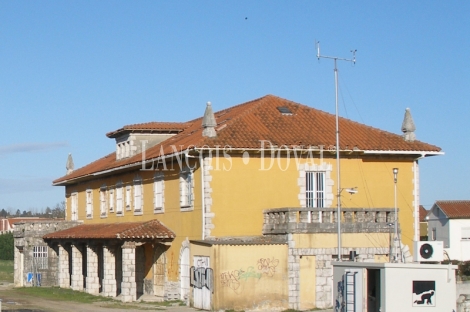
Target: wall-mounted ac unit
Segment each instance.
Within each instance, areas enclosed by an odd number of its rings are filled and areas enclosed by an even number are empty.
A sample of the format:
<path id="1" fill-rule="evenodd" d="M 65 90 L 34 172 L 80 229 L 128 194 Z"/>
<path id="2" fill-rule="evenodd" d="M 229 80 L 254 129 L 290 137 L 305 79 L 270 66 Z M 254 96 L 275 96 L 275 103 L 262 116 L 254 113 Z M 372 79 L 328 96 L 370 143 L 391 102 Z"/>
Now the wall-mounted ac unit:
<path id="1" fill-rule="evenodd" d="M 416 241 L 414 247 L 414 262 L 439 262 L 443 261 L 443 257 L 444 249 L 443 241 Z"/>

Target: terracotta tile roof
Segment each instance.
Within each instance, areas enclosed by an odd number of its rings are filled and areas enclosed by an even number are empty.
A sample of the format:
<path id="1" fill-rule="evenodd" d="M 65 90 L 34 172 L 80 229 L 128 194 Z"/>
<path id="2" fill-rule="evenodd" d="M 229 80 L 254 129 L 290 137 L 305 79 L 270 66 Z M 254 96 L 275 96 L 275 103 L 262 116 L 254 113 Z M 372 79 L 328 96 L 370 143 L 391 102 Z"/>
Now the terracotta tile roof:
<path id="1" fill-rule="evenodd" d="M 429 211 L 424 208 L 424 206 L 420 205 L 419 208 L 419 221 L 422 222 L 427 222 L 426 217 Z"/>
<path id="2" fill-rule="evenodd" d="M 120 239 L 122 240 L 129 239 L 133 240 L 138 239 L 174 239 L 176 234 L 161 223 L 157 219 L 149 221 L 143 222 L 131 222 L 107 224 L 84 224 L 64 230 L 51 233 L 44 236 L 43 238 L 46 239 Z"/>
<path id="3" fill-rule="evenodd" d="M 470 218 L 470 200 L 439 200 L 441 201 L 436 201 L 435 204 L 437 206 L 444 212 L 446 216 L 450 219 Z"/>
<path id="4" fill-rule="evenodd" d="M 149 122 L 147 123 L 143 123 L 128 125 L 124 126 L 124 127 L 106 134 L 108 137 L 113 138 L 127 132 L 149 132 L 156 133 L 160 132 L 167 133 L 177 133 L 182 131 L 191 125 L 187 123 L 173 122 Z"/>
<path id="5" fill-rule="evenodd" d="M 235 149 L 261 149 L 261 140 L 268 141 L 273 145 L 280 147 L 284 145 L 288 147 L 302 146 L 306 147 L 323 145 L 325 149 L 336 146 L 335 115 L 271 95 L 263 97 L 246 103 L 231 107 L 215 113 L 217 137 L 209 138 L 202 136 L 202 117 L 188 122 L 179 124 L 184 129 L 177 134 L 145 151 L 146 160 L 154 159 L 161 156 L 173 154 L 175 146 L 180 150 L 208 147 L 224 146 L 228 145 Z M 340 150 L 347 150 L 397 152 L 436 153 L 442 151 L 439 147 L 418 141 L 408 142 L 401 136 L 343 118 L 339 118 L 340 135 Z M 86 179 L 88 175 L 108 170 L 142 165 L 142 154 L 138 154 L 132 157 L 116 161 L 114 152 L 54 181 L 54 185 L 62 185 L 80 179 Z M 290 110 L 293 114 L 282 114 L 278 107 L 284 107 Z M 154 123 L 155 127 L 165 123 Z M 201 113 L 205 110 L 201 106 Z M 264 145 L 269 148 L 268 143 Z M 149 128 L 152 123 L 148 123 Z"/>

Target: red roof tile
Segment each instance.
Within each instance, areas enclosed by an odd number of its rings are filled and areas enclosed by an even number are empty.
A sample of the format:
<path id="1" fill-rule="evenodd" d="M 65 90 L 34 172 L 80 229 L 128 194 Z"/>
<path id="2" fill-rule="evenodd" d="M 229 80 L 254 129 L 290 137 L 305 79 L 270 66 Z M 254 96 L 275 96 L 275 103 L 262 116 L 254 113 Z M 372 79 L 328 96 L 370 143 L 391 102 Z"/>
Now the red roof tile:
<path id="1" fill-rule="evenodd" d="M 185 127 L 181 132 L 145 151 L 145 159 L 149 160 L 165 155 L 173 154 L 176 145 L 178 151 L 203 147 L 230 146 L 234 149 L 260 149 L 262 140 L 269 141 L 272 145 L 292 147 L 301 146 L 307 147 L 314 146 L 334 147 L 336 143 L 335 115 L 271 95 L 267 96 L 220 111 L 215 113 L 217 137 L 213 138 L 202 137 L 202 117 L 185 123 L 167 123 L 169 125 Z M 409 142 L 404 140 L 402 136 L 368 126 L 343 118 L 339 118 L 339 125 L 341 133 L 340 142 L 340 150 L 353 150 L 391 152 L 397 152 L 436 153 L 442 151 L 439 147 L 418 141 Z M 142 161 L 142 154 L 116 161 L 114 152 L 54 181 L 54 185 L 63 185 L 102 171 L 140 165 Z M 287 107 L 293 114 L 283 114 L 279 111 L 278 107 Z M 149 123 L 144 125 L 157 128 L 166 123 Z"/>
<path id="2" fill-rule="evenodd" d="M 191 124 L 186 123 L 172 122 L 149 122 L 147 123 L 141 123 L 137 124 L 127 125 L 120 129 L 107 133 L 106 135 L 111 138 L 114 138 L 124 133 L 129 132 L 150 132 L 177 133 L 182 131 Z"/>
<path id="3" fill-rule="evenodd" d="M 140 222 L 131 222 L 107 224 L 84 224 L 64 230 L 48 234 L 43 237 L 45 239 L 172 239 L 175 237 L 175 233 L 173 232 L 157 220 L 150 220 L 152 221 Z"/>
<path id="4" fill-rule="evenodd" d="M 426 217 L 429 211 L 424 208 L 424 206 L 420 205 L 419 208 L 419 221 L 422 222 L 427 222 Z"/>
<path id="5" fill-rule="evenodd" d="M 448 218 L 453 219 L 466 218 L 470 218 L 470 200 L 439 200 L 441 201 L 436 201 L 435 204 L 436 205 L 443 211 Z"/>

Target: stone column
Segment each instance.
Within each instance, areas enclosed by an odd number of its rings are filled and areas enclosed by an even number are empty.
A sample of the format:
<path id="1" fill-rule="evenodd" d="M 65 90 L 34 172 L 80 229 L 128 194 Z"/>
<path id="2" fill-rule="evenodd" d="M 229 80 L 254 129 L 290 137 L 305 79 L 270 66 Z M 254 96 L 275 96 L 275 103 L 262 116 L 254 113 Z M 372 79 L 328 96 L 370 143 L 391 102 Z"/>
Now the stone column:
<path id="1" fill-rule="evenodd" d="M 136 244 L 133 242 L 125 242 L 122 247 L 122 273 L 121 294 L 121 298 L 122 302 L 131 302 L 136 300 L 136 287 L 135 264 L 135 258 Z"/>
<path id="2" fill-rule="evenodd" d="M 23 287 L 24 285 L 24 273 L 23 275 L 24 269 L 24 261 L 23 246 L 15 246 L 14 249 L 14 286 L 17 287 Z"/>
<path id="3" fill-rule="evenodd" d="M 71 244 L 72 250 L 72 267 L 71 286 L 73 290 L 82 291 L 83 289 L 83 282 L 82 261 L 82 253 L 80 249 L 80 246 L 75 244 Z"/>
<path id="4" fill-rule="evenodd" d="M 103 290 L 102 292 L 104 296 L 112 297 L 116 297 L 117 289 L 116 279 L 115 272 L 116 261 L 114 251 L 110 246 L 103 246 L 103 269 L 104 273 L 103 280 Z"/>
<path id="5" fill-rule="evenodd" d="M 69 254 L 62 244 L 59 244 L 58 247 L 59 254 L 58 265 L 58 281 L 59 287 L 64 288 L 70 288 L 69 262 Z"/>
<path id="6" fill-rule="evenodd" d="M 92 294 L 99 294 L 99 289 L 100 285 L 98 271 L 98 255 L 96 251 L 98 247 L 96 246 L 88 245 L 86 246 L 87 258 L 87 265 L 86 288 L 86 292 Z"/>

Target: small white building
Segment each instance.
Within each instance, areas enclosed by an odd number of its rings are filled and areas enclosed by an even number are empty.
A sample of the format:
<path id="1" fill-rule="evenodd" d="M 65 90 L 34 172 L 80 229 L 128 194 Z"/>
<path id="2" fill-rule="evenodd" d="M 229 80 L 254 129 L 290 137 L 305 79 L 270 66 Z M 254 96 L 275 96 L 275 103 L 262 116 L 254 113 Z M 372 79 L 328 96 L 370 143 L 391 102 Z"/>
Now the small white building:
<path id="1" fill-rule="evenodd" d="M 454 265 L 422 264 L 416 263 L 375 263 L 347 261 L 343 262 L 333 262 L 333 303 L 334 311 L 377 312 L 423 312 L 430 311 L 449 312 L 456 311 L 456 290 L 455 271 L 458 267 Z"/>
<path id="2" fill-rule="evenodd" d="M 470 260 L 470 200 L 441 200 L 434 203 L 427 216 L 428 226 L 428 239 L 431 241 L 443 241 L 444 245 L 444 249 L 450 259 L 464 261 Z"/>

